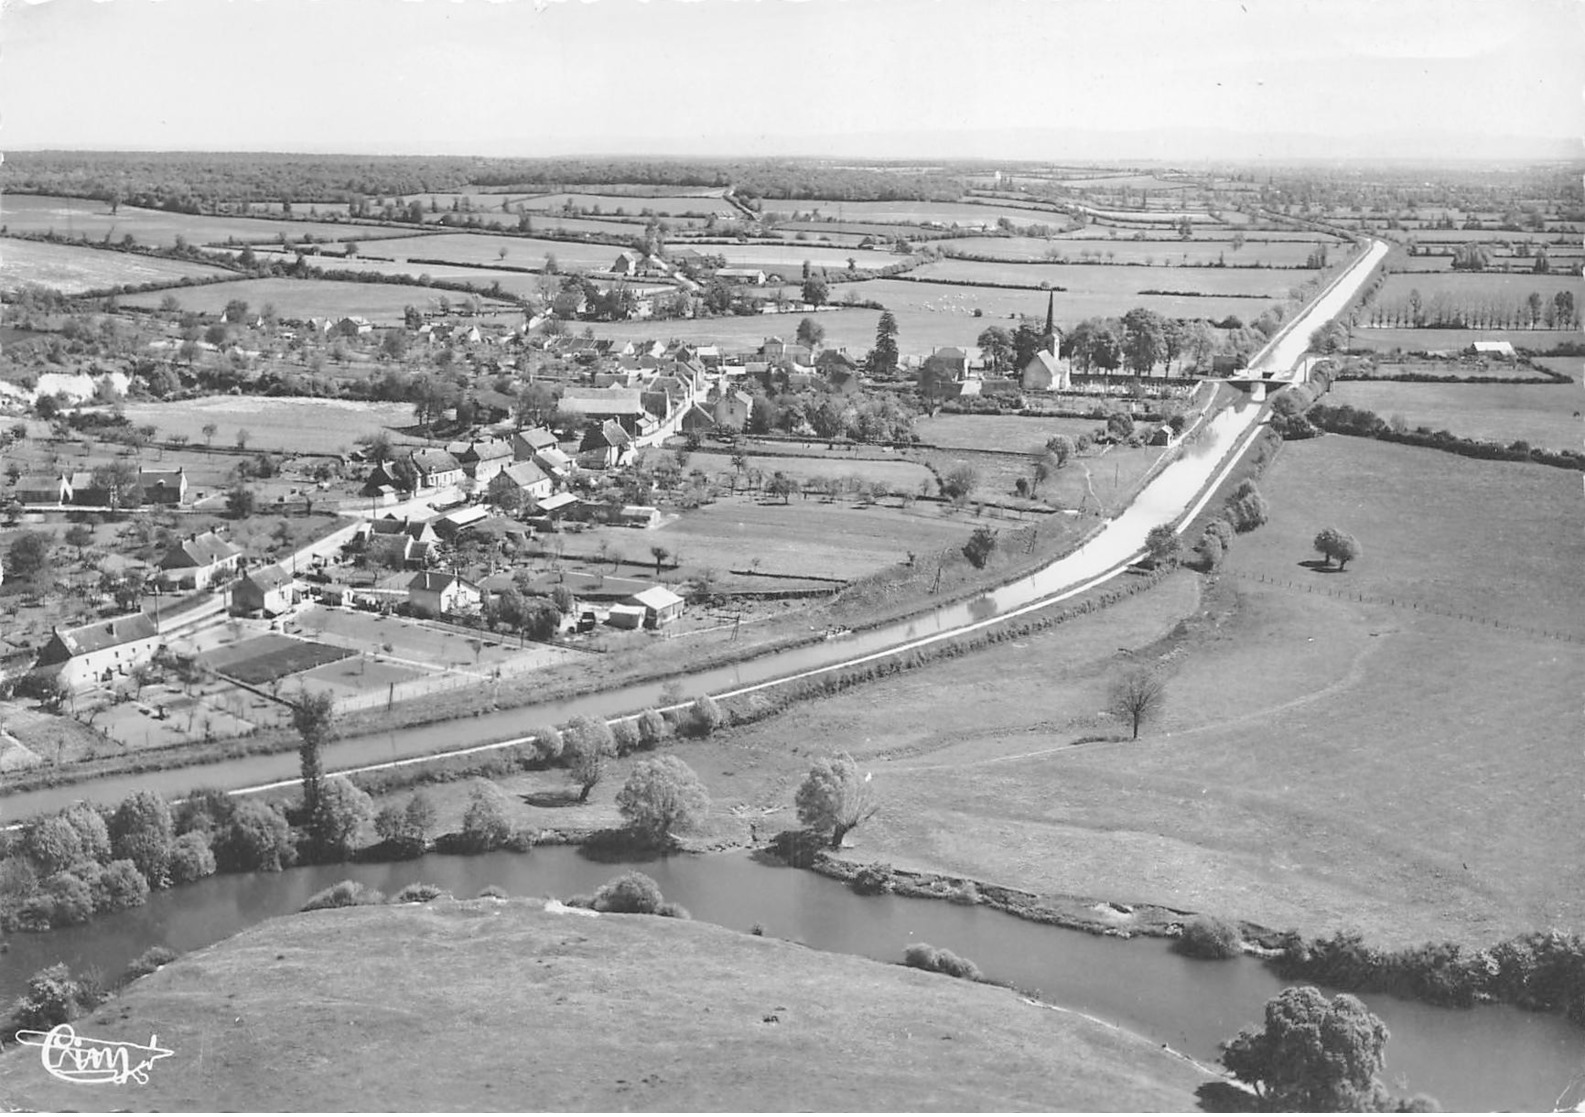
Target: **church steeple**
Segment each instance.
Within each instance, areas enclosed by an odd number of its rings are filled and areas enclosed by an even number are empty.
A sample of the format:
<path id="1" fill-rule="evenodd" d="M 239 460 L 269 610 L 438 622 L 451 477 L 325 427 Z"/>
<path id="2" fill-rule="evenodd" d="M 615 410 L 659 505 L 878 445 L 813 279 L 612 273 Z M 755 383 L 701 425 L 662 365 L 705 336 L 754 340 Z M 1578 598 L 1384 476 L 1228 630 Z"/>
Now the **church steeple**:
<path id="1" fill-rule="evenodd" d="M 1058 342 L 1057 333 L 1054 321 L 1054 291 L 1048 294 L 1048 309 L 1044 331 L 1042 339 L 1051 355 L 1055 357 L 1058 353 Z"/>

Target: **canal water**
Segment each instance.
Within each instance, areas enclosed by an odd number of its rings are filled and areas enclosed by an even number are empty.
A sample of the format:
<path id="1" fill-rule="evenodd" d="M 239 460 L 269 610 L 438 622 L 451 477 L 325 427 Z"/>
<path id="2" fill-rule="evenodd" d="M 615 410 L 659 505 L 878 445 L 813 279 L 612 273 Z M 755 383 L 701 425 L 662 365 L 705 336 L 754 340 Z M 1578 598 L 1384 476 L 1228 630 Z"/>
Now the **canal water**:
<path id="1" fill-rule="evenodd" d="M 656 878 L 667 898 L 684 904 L 696 918 L 744 931 L 758 922 L 766 934 L 820 949 L 898 962 L 908 943 L 926 941 L 974 960 L 989 978 L 1040 993 L 1043 999 L 1127 1028 L 1213 1065 L 1218 1043 L 1260 1020 L 1264 1003 L 1284 984 L 1255 959 L 1211 963 L 1181 958 L 1161 939 L 1118 940 L 1041 925 L 981 907 L 889 896 L 863 897 L 816 873 L 767 864 L 743 852 L 619 862 L 594 860 L 575 847 L 543 847 L 527 854 L 498 853 L 467 857 L 432 855 L 407 863 L 299 867 L 279 874 L 228 875 L 154 895 L 144 907 L 101 917 L 83 927 L 11 936 L 9 953 L 0 957 L 0 998 L 14 998 L 32 972 L 57 961 L 115 976 L 148 947 L 162 944 L 185 954 L 272 917 L 297 912 L 312 894 L 342 879 L 357 879 L 391 895 L 413 881 L 432 883 L 464 899 L 493 884 L 515 897 L 585 894 L 630 867 Z M 1450 1110 L 1551 1109 L 1559 1101 L 1578 1104 L 1585 1089 L 1585 1032 L 1558 1018 L 1494 1005 L 1468 1010 L 1443 1009 L 1371 994 L 1365 1002 L 1390 1028 L 1385 1079 L 1396 1093 L 1428 1092 Z"/>

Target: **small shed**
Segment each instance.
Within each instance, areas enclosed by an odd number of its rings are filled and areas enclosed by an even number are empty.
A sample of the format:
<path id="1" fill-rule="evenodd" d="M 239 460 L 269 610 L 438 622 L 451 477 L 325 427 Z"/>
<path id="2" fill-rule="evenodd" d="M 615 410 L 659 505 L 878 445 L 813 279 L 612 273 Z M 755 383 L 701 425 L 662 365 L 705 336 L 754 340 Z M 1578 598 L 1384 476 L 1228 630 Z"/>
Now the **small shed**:
<path id="1" fill-rule="evenodd" d="M 639 629 L 645 625 L 648 610 L 643 606 L 618 604 L 613 606 L 609 609 L 606 623 L 612 627 L 626 629 Z"/>

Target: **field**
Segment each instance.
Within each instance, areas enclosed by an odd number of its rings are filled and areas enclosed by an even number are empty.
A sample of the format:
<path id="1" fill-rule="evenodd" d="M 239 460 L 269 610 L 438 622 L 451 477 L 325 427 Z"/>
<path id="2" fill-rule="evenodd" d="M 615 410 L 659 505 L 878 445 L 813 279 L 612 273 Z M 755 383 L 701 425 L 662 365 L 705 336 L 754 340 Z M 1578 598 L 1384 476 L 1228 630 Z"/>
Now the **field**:
<path id="1" fill-rule="evenodd" d="M 1237 249 L 1229 240 L 1182 239 L 1136 240 L 1129 238 L 1064 238 L 984 237 L 937 241 L 932 243 L 946 252 L 1016 261 L 1042 261 L 1056 254 L 1068 260 L 1096 259 L 1123 264 L 1145 263 L 1178 266 L 1213 266 L 1223 259 L 1228 267 L 1258 265 L 1288 268 L 1302 267 L 1317 242 L 1250 240 Z M 1333 254 L 1343 250 L 1333 245 Z"/>
<path id="2" fill-rule="evenodd" d="M 37 283 L 69 295 L 122 285 L 177 284 L 184 278 L 204 279 L 234 275 L 223 268 L 189 262 L 147 257 L 121 252 L 39 242 L 6 239 L 0 242 L 0 292 L 13 290 L 25 283 Z"/>
<path id="3" fill-rule="evenodd" d="M 592 210 L 597 207 L 600 214 L 637 218 L 646 208 L 662 219 L 673 219 L 686 215 L 700 218 L 712 214 L 722 218 L 735 216 L 739 212 L 721 197 L 718 190 L 714 195 L 691 195 L 639 196 L 581 193 L 520 196 L 512 194 L 510 202 L 514 210 L 519 204 L 532 213 L 560 210 L 569 203 L 576 208 Z"/>
<path id="4" fill-rule="evenodd" d="M 1408 300 L 1410 290 L 1418 290 L 1428 306 L 1439 296 L 1447 299 L 1452 307 L 1473 306 L 1485 302 L 1520 303 L 1533 291 L 1539 292 L 1549 303 L 1558 291 L 1569 291 L 1579 298 L 1582 285 L 1578 277 L 1553 274 L 1539 275 L 1528 272 L 1514 273 L 1463 273 L 1448 271 L 1435 273 L 1390 274 L 1375 298 L 1388 307 Z"/>
<path id="5" fill-rule="evenodd" d="M 1036 418 L 1013 415 L 974 415 L 940 413 L 915 420 L 914 430 L 923 443 L 942 448 L 1036 452 L 1054 435 L 1063 434 L 1071 437 L 1092 433 L 1101 423 L 1095 419 Z"/>
<path id="6" fill-rule="evenodd" d="M 1151 1042 L 1080 1015 L 1037 1007 L 1008 989 L 955 980 L 689 920 L 620 915 L 591 918 L 545 911 L 543 902 L 519 899 L 317 911 L 272 920 L 162 968 L 78 1024 L 84 1035 L 144 1044 L 152 1032 L 173 1055 L 155 1064 L 137 1095 L 140 1105 L 158 1111 L 541 1110 L 720 1112 L 848 1110 L 868 1099 L 895 1110 L 1189 1111 L 1205 1072 Z M 0 1059 L 0 1094 L 14 1110 L 59 1111 L 82 1105 L 83 1087 L 46 1076 L 32 1049 L 14 1049 Z"/>
<path id="7" fill-rule="evenodd" d="M 96 241 L 108 235 L 117 242 L 130 233 L 140 244 L 172 247 L 179 235 L 192 245 L 220 244 L 231 240 L 254 243 L 280 241 L 283 235 L 297 241 L 308 235 L 330 241 L 347 235 L 348 224 L 191 215 L 122 205 L 116 215 L 110 215 L 107 204 L 90 199 L 8 194 L 0 204 L 0 225 L 14 232 L 46 233 L 52 230 L 63 236 L 86 236 Z"/>
<path id="8" fill-rule="evenodd" d="M 346 649 L 271 634 L 257 637 L 206 655 L 204 659 L 208 666 L 243 683 L 256 686 L 265 685 L 294 674 L 345 658 L 353 653 Z"/>
<path id="9" fill-rule="evenodd" d="M 790 241 L 778 243 L 699 245 L 698 252 L 723 256 L 729 266 L 774 270 L 788 280 L 796 282 L 802 277 L 801 266 L 807 260 L 812 267 L 844 271 L 851 259 L 861 271 L 874 271 L 903 262 L 905 258 L 889 252 L 870 249 L 851 249 L 823 248 L 803 242 Z"/>
<path id="10" fill-rule="evenodd" d="M 787 740 L 840 741 L 873 774 L 883 813 L 855 834 L 851 856 L 1055 892 L 1170 905 L 1316 933 L 1351 926 L 1386 944 L 1447 937 L 1482 945 L 1516 932 L 1585 921 L 1585 894 L 1556 885 L 1585 871 L 1585 830 L 1562 823 L 1577 811 L 1578 780 L 1557 778 L 1576 767 L 1582 646 L 1427 610 L 1585 636 L 1585 553 L 1576 476 L 1544 467 L 1478 462 L 1414 448 L 1332 437 L 1288 445 L 1260 483 L 1273 511 L 1270 524 L 1234 542 L 1222 582 L 1202 601 L 1197 576 L 1187 573 L 1093 616 L 824 700 L 725 736 L 717 746 L 722 767 L 741 773 L 732 793 L 743 802 L 785 802 L 808 761 L 786 755 Z M 1101 713 L 1109 681 L 1130 663 L 1160 664 L 1169 681 L 1163 718 L 1136 743 L 1114 740 L 1119 724 Z M 1304 567 L 1316 529 L 1330 523 L 1359 536 L 1366 553 L 1341 576 Z"/>
<path id="11" fill-rule="evenodd" d="M 1506 443 L 1522 439 L 1536 446 L 1554 449 L 1579 449 L 1585 429 L 1576 415 L 1585 407 L 1585 397 L 1576 384 L 1432 384 L 1369 382 L 1344 382 L 1336 384 L 1324 401 L 1334 406 L 1347 405 L 1370 410 L 1385 418 L 1401 415 L 1411 429 L 1422 426 L 1466 437 L 1495 440 Z"/>
<path id="12" fill-rule="evenodd" d="M 487 267 L 504 263 L 516 267 L 543 268 L 546 255 L 553 255 L 563 270 L 602 271 L 609 269 L 623 248 L 619 246 L 543 240 L 537 238 L 465 233 L 443 233 L 399 240 L 372 239 L 359 241 L 359 255 L 407 261 L 418 259 Z"/>
<path id="13" fill-rule="evenodd" d="M 768 477 L 778 470 L 801 482 L 812 478 L 844 480 L 858 476 L 868 482 L 885 482 L 893 491 L 917 493 L 923 483 L 931 493 L 935 488 L 931 475 L 923 466 L 885 453 L 874 447 L 855 448 L 850 451 L 828 451 L 824 441 L 811 439 L 808 445 L 812 451 L 806 456 L 774 456 L 757 454 L 753 442 L 744 446 L 748 469 L 758 470 Z M 728 476 L 734 472 L 729 454 L 700 451 L 690 455 L 688 469 L 703 469 L 707 474 Z M 796 452 L 797 446 L 775 446 L 778 453 Z"/>
<path id="14" fill-rule="evenodd" d="M 767 198 L 763 200 L 763 212 L 790 216 L 795 212 L 806 214 L 813 212 L 820 218 L 831 218 L 838 222 L 852 221 L 888 225 L 918 225 L 929 223 L 975 227 L 994 226 L 1000 218 L 1006 217 L 1019 226 L 1041 223 L 1064 227 L 1071 218 L 1061 213 L 1004 205 L 955 202 L 890 201 L 839 202 L 817 199 Z"/>
<path id="15" fill-rule="evenodd" d="M 132 424 L 155 423 L 163 436 L 186 435 L 195 447 L 206 444 L 203 427 L 213 422 L 217 427 L 217 445 L 231 446 L 238 428 L 250 433 L 249 449 L 284 451 L 305 454 L 340 454 L 352 449 L 358 436 L 413 424 L 413 411 L 409 404 L 314 398 L 276 397 L 239 397 L 226 395 L 204 397 L 173 403 L 128 403 L 124 410 Z"/>
<path id="16" fill-rule="evenodd" d="M 1135 298 L 1143 289 L 1197 292 L 1218 296 L 1283 297 L 1312 274 L 1256 269 L 1169 267 L 1137 267 L 945 260 L 915 268 L 911 276 L 965 283 L 1010 283 L 1037 286 L 1047 284 L 1074 294 L 1101 295 L 1114 300 Z"/>
<path id="17" fill-rule="evenodd" d="M 618 323 L 589 323 L 597 338 L 624 341 L 677 338 L 700 344 L 717 344 L 730 349 L 757 349 L 768 336 L 790 337 L 804 317 L 811 317 L 825 329 L 825 343 L 829 346 L 847 346 L 851 351 L 866 352 L 874 343 L 880 311 L 861 309 L 825 311 L 814 314 L 768 314 L 671 321 L 633 321 Z M 943 339 L 935 344 L 944 345 L 955 343 L 971 344 L 978 331 L 966 338 L 960 329 L 956 332 L 941 331 Z"/>
<path id="18" fill-rule="evenodd" d="M 1585 345 L 1585 331 L 1528 330 L 1397 329 L 1357 327 L 1350 332 L 1349 345 L 1354 348 L 1374 350 L 1380 352 L 1461 351 L 1476 341 L 1508 341 L 1518 348 L 1546 351 L 1561 345 Z"/>
<path id="19" fill-rule="evenodd" d="M 280 319 L 301 321 L 313 317 L 362 316 L 377 325 L 401 325 L 405 306 L 413 305 L 422 310 L 436 310 L 442 297 L 453 303 L 463 296 L 454 291 L 394 283 L 366 283 L 279 278 L 245 280 L 183 290 L 178 295 L 182 308 L 218 316 L 228 301 L 239 298 L 258 308 L 271 303 Z M 158 308 L 163 291 L 125 296 L 122 302 L 131 306 Z M 509 310 L 507 304 L 485 299 L 485 312 Z M 520 314 L 514 306 L 510 313 Z"/>
<path id="20" fill-rule="evenodd" d="M 849 580 L 906 561 L 910 552 L 922 555 L 960 546 L 980 522 L 1000 526 L 998 519 L 976 520 L 971 514 L 933 503 L 916 503 L 904 510 L 891 501 L 885 506 L 863 507 L 846 499 L 833 502 L 795 496 L 786 506 L 778 499 L 740 497 L 720 499 L 656 530 L 640 533 L 614 531 L 609 537 L 631 557 L 642 558 L 652 544 L 667 546 L 690 567 L 711 566 L 723 574 L 732 569 L 756 569 L 765 573 Z"/>

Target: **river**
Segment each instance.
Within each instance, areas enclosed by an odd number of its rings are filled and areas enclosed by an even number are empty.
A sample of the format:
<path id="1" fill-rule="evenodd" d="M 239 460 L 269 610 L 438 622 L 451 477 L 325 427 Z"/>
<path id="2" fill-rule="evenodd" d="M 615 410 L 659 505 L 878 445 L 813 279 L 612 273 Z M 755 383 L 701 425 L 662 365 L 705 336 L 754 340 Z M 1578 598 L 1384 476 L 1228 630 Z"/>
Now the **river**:
<path id="1" fill-rule="evenodd" d="M 1216 414 L 1201 435 L 1145 485 L 1133 502 L 1081 548 L 1024 577 L 973 600 L 946 606 L 859 634 L 766 655 L 679 678 L 687 693 L 727 696 L 792 677 L 814 674 L 954 636 L 1056 604 L 1121 574 L 1142 552 L 1149 529 L 1197 511 L 1232 464 L 1227 454 L 1254 432 L 1261 406 L 1247 400 Z M 440 723 L 341 739 L 324 750 L 326 769 L 341 771 L 511 740 L 546 724 L 561 724 L 580 714 L 610 717 L 664 704 L 661 682 L 654 682 Z M 295 778 L 299 766 L 295 752 L 226 760 L 199 767 L 107 777 L 5 796 L 0 819 L 13 821 L 52 812 L 81 798 L 113 804 L 136 790 L 152 790 L 176 798 L 197 785 L 251 789 Z M 1279 333 L 1250 367 L 1286 371 L 1304 352 L 1311 329 L 1338 313 L 1387 249 L 1381 242 L 1374 242 L 1306 312 Z"/>
<path id="2" fill-rule="evenodd" d="M 1260 1021 L 1263 1006 L 1284 984 L 1255 959 L 1211 963 L 1181 958 L 1160 939 L 1119 940 L 1045 926 L 992 910 L 932 900 L 858 896 L 843 884 L 811 872 L 763 864 L 749 854 L 733 853 L 651 859 L 635 865 L 658 881 L 665 895 L 689 908 L 694 917 L 744 931 L 759 922 L 767 934 L 825 950 L 899 962 L 906 943 L 924 941 L 973 959 L 990 978 L 1040 992 L 1043 999 L 1122 1026 L 1213 1066 L 1219 1042 Z M 14 997 L 30 973 L 62 960 L 77 970 L 94 965 L 111 978 L 152 944 L 189 953 L 270 917 L 298 911 L 311 894 L 342 879 L 358 879 L 391 895 L 415 880 L 432 883 L 465 898 L 492 884 L 517 897 L 588 893 L 629 866 L 593 860 L 576 847 L 542 847 L 528 854 L 497 853 L 470 857 L 431 855 L 414 862 L 304 867 L 280 873 L 222 876 L 151 896 L 147 906 L 101 917 L 82 927 L 13 936 L 0 973 L 0 999 Z M 1585 1032 L 1558 1018 L 1495 1005 L 1468 1010 L 1438 1008 L 1371 994 L 1364 999 L 1391 1029 L 1384 1079 L 1396 1093 L 1428 1092 L 1450 1110 L 1550 1109 L 1572 1082 L 1577 1103 L 1585 1068 Z"/>

